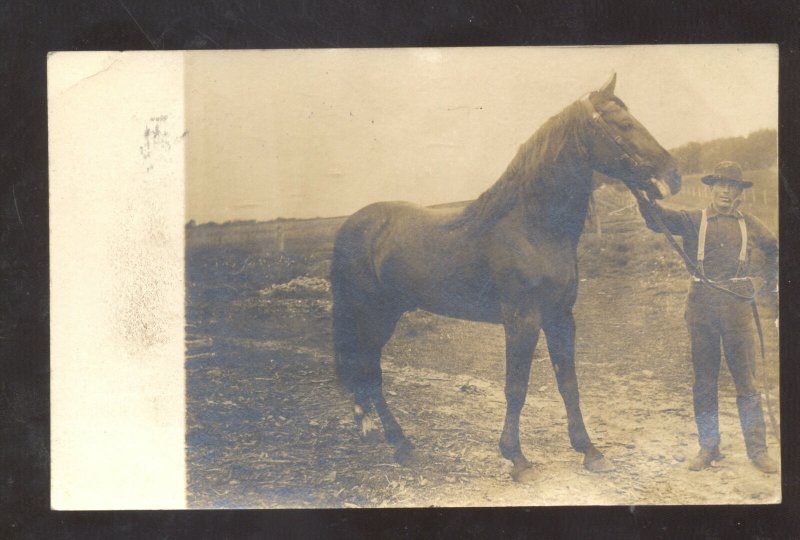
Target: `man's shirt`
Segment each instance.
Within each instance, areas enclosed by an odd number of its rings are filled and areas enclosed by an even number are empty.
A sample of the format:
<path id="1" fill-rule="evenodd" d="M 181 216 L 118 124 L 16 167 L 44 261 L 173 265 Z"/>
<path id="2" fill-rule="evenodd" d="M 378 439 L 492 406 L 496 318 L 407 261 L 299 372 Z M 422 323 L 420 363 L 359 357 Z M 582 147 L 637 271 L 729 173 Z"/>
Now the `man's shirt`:
<path id="1" fill-rule="evenodd" d="M 778 245 L 776 237 L 754 216 L 737 211 L 732 215 L 721 214 L 711 204 L 707 209 L 707 225 L 703 269 L 706 276 L 711 280 L 720 281 L 736 277 L 741 249 L 742 235 L 738 221 L 739 215 L 744 217 L 747 230 L 747 247 L 746 260 L 739 273 L 739 277 L 759 275 L 772 286 L 777 283 L 778 271 Z M 698 210 L 678 211 L 666 209 L 656 205 L 655 209 L 660 212 L 663 221 L 672 234 L 683 238 L 684 250 L 693 263 L 697 265 L 698 240 L 702 212 Z M 754 246 L 764 254 L 764 268 L 751 268 L 751 251 Z M 643 212 L 648 228 L 656 232 L 660 232 L 658 225 L 649 213 Z"/>

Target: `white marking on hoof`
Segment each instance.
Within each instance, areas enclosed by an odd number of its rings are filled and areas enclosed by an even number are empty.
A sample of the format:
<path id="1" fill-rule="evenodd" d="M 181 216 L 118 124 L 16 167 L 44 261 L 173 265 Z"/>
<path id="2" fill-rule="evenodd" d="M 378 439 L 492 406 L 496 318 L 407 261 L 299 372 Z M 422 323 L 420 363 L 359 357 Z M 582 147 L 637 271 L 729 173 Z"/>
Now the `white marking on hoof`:
<path id="1" fill-rule="evenodd" d="M 377 427 L 374 421 L 370 417 L 366 416 L 362 419 L 361 426 L 361 435 L 366 438 L 370 433 L 377 430 Z"/>

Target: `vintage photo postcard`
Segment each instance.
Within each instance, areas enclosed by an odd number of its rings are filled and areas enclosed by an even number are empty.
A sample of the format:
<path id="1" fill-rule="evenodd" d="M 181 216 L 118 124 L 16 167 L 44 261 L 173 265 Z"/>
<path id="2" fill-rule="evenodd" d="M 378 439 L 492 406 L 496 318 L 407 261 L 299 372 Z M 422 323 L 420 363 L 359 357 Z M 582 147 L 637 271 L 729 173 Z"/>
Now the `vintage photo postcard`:
<path id="1" fill-rule="evenodd" d="M 52 53 L 47 64 L 50 148 L 52 505 L 55 509 L 468 507 L 472 506 L 766 504 L 781 502 L 778 312 L 778 48 L 752 45 Z"/>

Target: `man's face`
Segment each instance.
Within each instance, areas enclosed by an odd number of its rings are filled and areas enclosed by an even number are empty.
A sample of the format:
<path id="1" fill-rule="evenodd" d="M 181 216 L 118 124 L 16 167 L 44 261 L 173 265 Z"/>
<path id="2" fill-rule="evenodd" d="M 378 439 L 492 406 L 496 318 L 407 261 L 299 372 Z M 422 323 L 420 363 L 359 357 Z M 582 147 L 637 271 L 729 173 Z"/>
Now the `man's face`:
<path id="1" fill-rule="evenodd" d="M 728 213 L 732 211 L 738 203 L 738 200 L 742 193 L 743 189 L 737 184 L 723 181 L 714 183 L 711 187 L 711 196 L 713 205 L 722 213 Z"/>

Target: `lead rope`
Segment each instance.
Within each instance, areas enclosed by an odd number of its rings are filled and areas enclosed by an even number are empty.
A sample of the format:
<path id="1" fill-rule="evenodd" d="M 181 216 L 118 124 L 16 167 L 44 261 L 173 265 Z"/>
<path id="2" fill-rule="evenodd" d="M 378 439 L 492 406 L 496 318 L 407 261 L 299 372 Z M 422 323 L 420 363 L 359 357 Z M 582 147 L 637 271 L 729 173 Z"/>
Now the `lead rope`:
<path id="1" fill-rule="evenodd" d="M 781 441 L 780 434 L 772 408 L 768 382 L 767 379 L 767 370 L 765 358 L 765 351 L 762 328 L 758 312 L 755 301 L 751 301 L 751 306 L 756 327 L 760 340 L 760 346 L 762 370 L 762 383 L 764 390 L 768 414 L 773 433 L 779 445 Z"/>
<path id="2" fill-rule="evenodd" d="M 763 332 L 755 299 L 755 291 L 750 295 L 744 295 L 721 286 L 708 278 L 701 269 L 696 266 L 677 242 L 662 220 L 660 214 L 651 207 L 655 205 L 636 190 L 631 190 L 637 200 L 644 203 L 643 208 L 647 208 L 650 215 L 676 252 L 681 256 L 692 275 L 707 285 L 715 289 L 740 299 L 746 300 L 750 303 L 759 340 L 762 364 L 762 383 L 764 390 L 768 413 L 773 433 L 779 444 L 781 440 L 779 430 L 772 409 L 766 370 L 765 349 Z M 741 249 L 746 252 L 746 245 Z M 747 239 L 743 238 L 743 244 Z M 741 268 L 741 256 L 739 263 Z"/>

